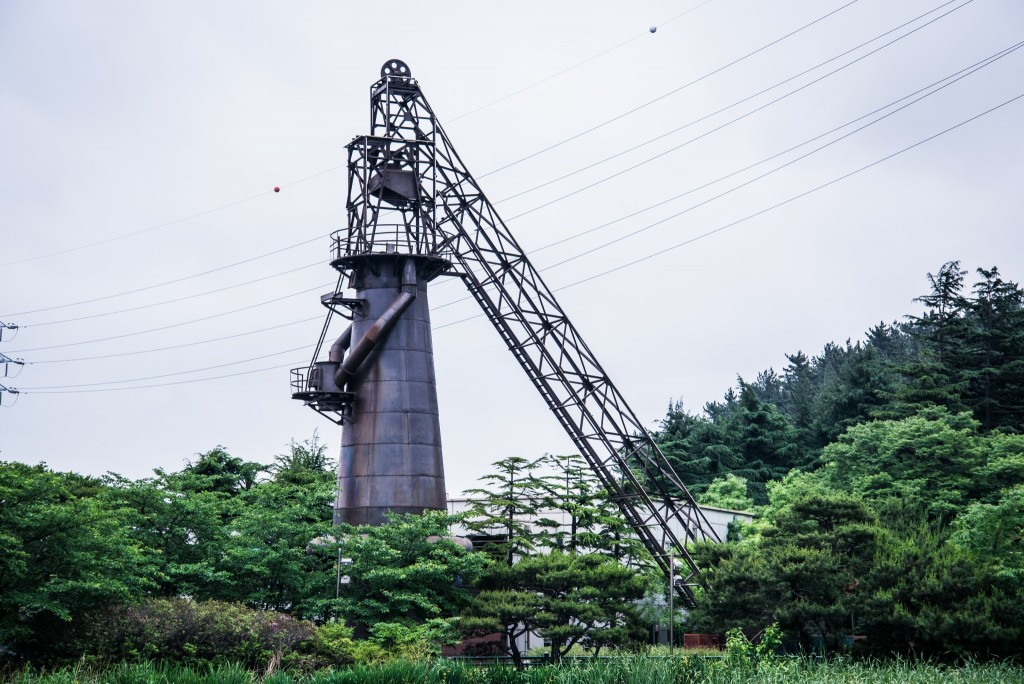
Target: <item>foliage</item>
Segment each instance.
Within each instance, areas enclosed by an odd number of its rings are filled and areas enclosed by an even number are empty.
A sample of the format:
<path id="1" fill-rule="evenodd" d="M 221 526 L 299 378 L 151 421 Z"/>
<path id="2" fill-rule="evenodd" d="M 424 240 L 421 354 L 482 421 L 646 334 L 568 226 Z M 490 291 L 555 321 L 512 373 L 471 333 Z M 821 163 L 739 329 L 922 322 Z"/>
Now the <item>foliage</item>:
<path id="1" fill-rule="evenodd" d="M 979 502 L 972 503 L 954 522 L 954 531 L 951 541 L 956 547 L 969 554 L 977 561 L 990 566 L 997 577 L 1017 583 L 1024 583 L 1024 549 L 1021 544 L 1024 539 L 1024 485 L 1018 484 L 1003 491 L 996 503 L 990 504 Z"/>
<path id="2" fill-rule="evenodd" d="M 1024 433 L 1024 289 L 1002 277 L 997 268 L 977 269 L 977 282 L 965 293 L 965 271 L 953 260 L 927 276 L 929 291 L 916 299 L 926 310 L 899 323 L 881 323 L 868 330 L 863 341 L 826 344 L 818 355 L 786 354 L 787 364 L 780 375 L 770 368 L 726 391 L 722 401 L 705 404 L 702 415 L 689 415 L 679 402 L 671 405 L 655 438 L 690 490 L 699 496 L 713 480 L 732 474 L 747 479 L 756 503 L 765 504 L 766 482 L 779 478 L 792 468 L 815 469 L 822 449 L 840 438 L 846 431 L 879 419 L 898 421 L 916 416 L 926 410 L 945 410 L 949 415 L 968 414 L 978 422 L 973 429 L 980 435 Z"/>
<path id="3" fill-rule="evenodd" d="M 199 455 L 196 461 L 187 463 L 186 467 L 179 473 L 175 474 L 172 478 L 180 490 L 191 492 L 211 492 L 233 496 L 243 491 L 251 489 L 256 485 L 259 473 L 266 471 L 266 467 L 257 463 L 244 461 L 240 458 L 233 457 L 220 445 L 207 452 Z M 157 474 L 164 475 L 159 469 Z"/>
<path id="4" fill-rule="evenodd" d="M 940 681 L 949 684 L 1000 684 L 1024 680 L 1024 670 L 1013 662 L 969 663 L 953 666 L 918 661 L 894 660 L 884 662 L 835 660 L 825 662 L 809 659 L 783 659 L 768 667 L 752 668 L 746 665 L 732 666 L 721 660 L 695 656 L 659 657 L 635 655 L 597 660 L 590 659 L 558 665 L 541 665 L 523 669 L 500 666 L 483 668 L 448 660 L 425 662 L 393 661 L 381 664 L 320 671 L 307 675 L 292 675 L 286 672 L 277 672 L 262 679 L 263 684 L 372 684 L 415 682 L 421 684 L 576 684 L 580 682 L 632 684 L 711 684 L 801 682 L 809 684 L 837 684 L 851 682 L 867 684 L 932 684 Z M 171 664 L 142 663 L 117 665 L 103 670 L 80 665 L 49 673 L 21 672 L 10 678 L 11 684 L 124 684 L 139 682 L 165 682 L 169 684 L 251 684 L 259 679 L 238 665 L 217 665 L 206 668 L 192 668 Z"/>
<path id="5" fill-rule="evenodd" d="M 533 461 L 515 457 L 501 460 L 492 464 L 494 471 L 480 479 L 495 488 L 479 487 L 464 491 L 470 503 L 463 525 L 474 535 L 476 543 L 485 542 L 485 548 L 509 565 L 518 558 L 539 551 L 558 550 L 570 553 L 600 553 L 642 561 L 647 557 L 646 551 L 636 538 L 593 471 L 579 455 L 547 455 Z"/>
<path id="6" fill-rule="evenodd" d="M 1021 482 L 1024 447 L 1024 436 L 998 434 L 982 434 L 979 423 L 968 413 L 950 414 L 942 407 L 926 407 L 915 415 L 901 420 L 876 421 L 853 427 L 823 451 L 822 481 L 828 487 L 861 493 L 868 501 L 898 503 L 899 508 L 923 511 L 932 519 L 948 521 L 971 501 L 992 500 L 1002 488 Z"/>
<path id="7" fill-rule="evenodd" d="M 754 501 L 748 494 L 748 482 L 743 478 L 730 473 L 723 477 L 715 479 L 704 493 L 699 497 L 698 501 L 701 506 L 717 507 L 731 510 L 748 511 L 754 509 Z"/>
<path id="8" fill-rule="evenodd" d="M 858 613 L 861 630 L 869 637 L 865 647 L 878 651 L 898 651 L 942 656 L 952 653 L 1009 656 L 1019 652 L 1019 645 L 1024 639 L 1024 610 L 1020 583 L 1004 577 L 948 541 L 947 529 L 921 523 L 915 528 L 886 531 L 860 588 L 865 596 Z"/>
<path id="9" fill-rule="evenodd" d="M 314 432 L 313 437 L 302 442 L 291 441 L 289 452 L 275 457 L 274 462 L 269 469 L 276 483 L 301 486 L 319 484 L 333 484 L 335 479 L 334 464 L 327 454 L 327 445 L 319 440 L 318 434 Z"/>
<path id="10" fill-rule="evenodd" d="M 850 614 L 859 608 L 862 592 L 861 579 L 870 566 L 880 531 L 871 513 L 859 499 L 838 493 L 817 493 L 800 497 L 784 508 L 772 523 L 761 530 L 756 543 L 702 545 L 695 549 L 698 558 L 709 567 L 708 577 L 709 587 L 704 600 L 690 615 L 691 622 L 700 631 L 718 632 L 778 622 L 783 630 L 809 650 L 813 635 L 819 635 L 832 645 L 841 643 L 843 636 L 849 634 Z"/>
<path id="11" fill-rule="evenodd" d="M 886 500 L 879 489 L 871 491 L 872 499 L 849 492 L 849 480 L 836 479 L 826 470 L 811 474 L 793 474 L 769 489 L 772 499 L 760 522 L 746 530 L 741 542 L 698 546 L 694 551 L 699 561 L 707 566 L 708 592 L 689 619 L 698 631 L 723 631 L 734 628 L 751 628 L 777 620 L 791 644 L 805 650 L 820 646 L 839 649 L 853 634 L 861 635 L 860 648 L 883 652 L 923 653 L 938 656 L 951 653 L 1010 654 L 1024 637 L 1024 615 L 1021 585 L 1005 563 L 1012 563 L 1012 546 L 986 545 L 976 525 L 991 521 L 992 509 L 983 504 L 971 507 L 957 526 L 960 536 L 950 541 L 950 531 L 941 518 L 926 517 L 931 508 L 895 499 L 908 491 L 894 479 Z M 997 518 L 1014 520 L 1016 499 L 1009 495 Z M 940 432 L 956 442 L 959 432 Z M 931 442 L 932 449 L 941 453 L 941 442 Z M 925 487 L 913 489 L 923 498 Z M 914 419 L 892 422 L 892 427 Z"/>
<path id="12" fill-rule="evenodd" d="M 489 618 L 494 626 L 513 636 L 516 625 L 537 632 L 550 642 L 550 657 L 556 661 L 578 643 L 599 652 L 601 648 L 614 645 L 621 646 L 645 638 L 645 628 L 640 622 L 637 601 L 643 597 L 649 585 L 648 578 L 613 558 L 599 554 L 570 554 L 555 552 L 525 558 L 511 566 L 495 564 L 481 581 L 482 593 L 468 611 L 468 615 L 484 625 Z M 510 638 L 511 655 L 518 660 L 519 654 Z"/>
<path id="13" fill-rule="evenodd" d="M 272 480 L 254 481 L 255 474 L 266 469 L 233 457 L 219 446 L 176 474 L 157 469 L 155 477 L 132 482 L 114 475 L 107 479 L 109 494 L 127 513 L 131 533 L 140 544 L 159 553 L 160 569 L 157 578 L 160 596 L 172 597 L 186 595 L 197 599 L 241 602 L 254 608 L 287 611 L 307 617 L 318 617 L 319 600 L 333 589 L 331 555 L 305 553 L 312 541 L 332 533 L 330 507 L 334 486 L 329 464 L 323 457 L 324 448 L 314 440 L 292 445 L 290 455 L 279 456 Z"/>
<path id="14" fill-rule="evenodd" d="M 410 628 L 438 618 L 445 619 L 455 616 L 471 599 L 467 588 L 479 578 L 489 561 L 485 555 L 468 551 L 448 537 L 450 527 L 458 518 L 438 511 L 427 511 L 422 515 L 394 515 L 382 526 L 341 527 L 340 554 L 352 561 L 345 571 L 352 581 L 343 587 L 339 597 L 324 603 L 366 632 L 376 635 L 388 625 L 398 624 Z"/>
<path id="15" fill-rule="evenodd" d="M 534 474 L 540 463 L 519 457 L 509 457 L 491 464 L 494 471 L 480 478 L 484 486 L 465 490 L 463 494 L 471 499 L 464 526 L 471 532 L 481 537 L 491 539 L 489 546 L 492 551 L 510 565 L 517 556 L 529 553 L 536 549 L 535 540 L 529 523 L 538 512 L 546 484 Z"/>
<path id="16" fill-rule="evenodd" d="M 546 455 L 537 462 L 547 473 L 541 475 L 542 492 L 538 507 L 543 514 L 561 514 L 562 522 L 541 516 L 534 523 L 538 529 L 532 530 L 537 548 L 564 551 L 570 553 L 594 553 L 610 555 L 616 558 L 641 561 L 647 558 L 646 550 L 638 541 L 616 505 L 601 484 L 597 476 L 581 456 L 574 454 L 560 456 Z"/>
<path id="17" fill-rule="evenodd" d="M 312 482 L 303 485 L 276 480 L 260 484 L 240 494 L 238 514 L 230 521 L 223 556 L 216 561 L 216 568 L 231 578 L 232 599 L 255 608 L 288 612 L 308 618 L 323 618 L 321 600 L 334 589 L 334 556 L 325 548 L 323 553 L 312 552 L 312 541 L 328 536 L 332 529 L 329 517 L 334 485 L 328 481 Z"/>
<path id="18" fill-rule="evenodd" d="M 82 653 L 93 654 L 107 661 L 136 662 L 151 660 L 186 663 L 240 663 L 250 668 L 265 668 L 271 663 L 278 663 L 284 653 L 314 638 L 315 629 L 313 625 L 280 613 L 253 610 L 237 604 L 220 602 L 195 602 L 184 599 L 155 599 L 131 606 L 117 606 L 92 612 L 79 630 L 78 644 Z"/>
<path id="19" fill-rule="evenodd" d="M 77 475 L 52 472 L 43 465 L 31 466 L 0 461 L 0 649 L 27 657 L 46 648 L 50 640 L 60 635 L 74 618 L 111 601 L 131 601 L 153 586 L 149 578 L 155 572 L 154 553 L 131 538 L 126 527 L 127 517 L 124 510 L 106 497 L 104 490 L 95 482 Z"/>

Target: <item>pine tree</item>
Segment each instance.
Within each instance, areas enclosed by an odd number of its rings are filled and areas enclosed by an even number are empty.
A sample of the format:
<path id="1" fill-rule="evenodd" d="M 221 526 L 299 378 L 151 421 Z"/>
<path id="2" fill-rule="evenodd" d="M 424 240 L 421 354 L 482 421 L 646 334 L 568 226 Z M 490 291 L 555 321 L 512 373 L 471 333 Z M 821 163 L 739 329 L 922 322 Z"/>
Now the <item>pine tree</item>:
<path id="1" fill-rule="evenodd" d="M 500 552 L 508 564 L 512 564 L 515 557 L 535 550 L 536 546 L 530 523 L 536 516 L 545 494 L 545 482 L 535 475 L 540 459 L 532 461 L 519 457 L 511 457 L 492 463 L 495 471 L 479 479 L 491 487 L 472 488 L 464 491 L 465 496 L 470 497 L 468 515 L 464 525 L 473 533 L 488 537 L 503 536 L 503 540 L 494 543 L 493 547 Z"/>
<path id="2" fill-rule="evenodd" d="M 973 286 L 975 297 L 968 302 L 969 324 L 966 333 L 967 354 L 964 362 L 967 384 L 964 399 L 981 422 L 984 429 L 1006 427 L 1017 430 L 1024 428 L 1024 292 L 1017 284 L 1002 280 L 997 268 L 976 270 L 982 279 Z"/>
<path id="3" fill-rule="evenodd" d="M 773 405 L 761 401 L 751 386 L 743 382 L 741 377 L 739 405 L 730 417 L 726 429 L 726 440 L 736 451 L 740 460 L 740 467 L 731 471 L 751 481 L 751 492 L 757 504 L 765 503 L 764 483 L 773 479 L 779 479 L 792 468 L 803 464 L 804 460 L 792 422 Z"/>
<path id="4" fill-rule="evenodd" d="M 899 371 L 903 378 L 903 384 L 887 394 L 888 403 L 877 412 L 880 417 L 896 419 L 913 415 L 920 407 L 941 406 L 955 413 L 968 408 L 962 397 L 968 388 L 968 378 L 966 372 L 968 323 L 967 316 L 968 302 L 961 293 L 965 273 L 957 260 L 945 263 L 936 274 L 928 274 L 931 292 L 913 300 L 929 307 L 921 316 L 908 316 L 908 331 L 918 345 L 919 352 L 913 360 L 899 367 Z"/>

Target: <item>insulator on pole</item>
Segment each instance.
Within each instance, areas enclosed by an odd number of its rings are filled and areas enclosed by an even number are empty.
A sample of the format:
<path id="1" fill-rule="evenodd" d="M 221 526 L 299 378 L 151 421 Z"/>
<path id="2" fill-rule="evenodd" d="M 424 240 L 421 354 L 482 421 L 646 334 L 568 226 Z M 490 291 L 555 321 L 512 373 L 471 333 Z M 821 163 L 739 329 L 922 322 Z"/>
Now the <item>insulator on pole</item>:
<path id="1" fill-rule="evenodd" d="M 15 366 L 23 367 L 25 363 L 22 359 L 14 359 L 0 352 L 0 362 L 4 367 L 4 377 L 17 377 L 10 375 L 10 366 L 14 365 Z"/>
<path id="2" fill-rule="evenodd" d="M 18 389 L 11 387 L 10 388 L 0 384 L 0 407 L 9 407 L 13 405 L 17 400 L 18 396 L 20 393 Z M 3 402 L 3 394 L 5 392 L 15 397 L 14 401 L 10 404 L 5 405 Z"/>
<path id="3" fill-rule="evenodd" d="M 6 323 L 0 321 L 0 341 L 4 341 L 4 331 L 7 330 L 11 331 L 15 331 L 19 328 L 16 324 Z M 13 335 L 8 338 L 9 339 L 13 339 Z"/>

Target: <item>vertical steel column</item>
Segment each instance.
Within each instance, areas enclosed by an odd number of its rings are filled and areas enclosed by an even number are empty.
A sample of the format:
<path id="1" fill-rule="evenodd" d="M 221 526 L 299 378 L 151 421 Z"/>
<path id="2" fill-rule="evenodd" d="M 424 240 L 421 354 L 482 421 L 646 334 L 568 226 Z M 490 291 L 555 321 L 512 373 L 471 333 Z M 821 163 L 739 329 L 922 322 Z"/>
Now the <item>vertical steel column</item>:
<path id="1" fill-rule="evenodd" d="M 446 498 L 427 288 L 428 260 L 404 256 L 377 255 L 364 257 L 351 264 L 356 299 L 363 302 L 353 317 L 352 336 L 354 347 L 403 292 L 403 264 L 410 262 L 417 268 L 415 282 L 412 302 L 403 310 L 346 386 L 354 395 L 351 418 L 343 424 L 338 476 L 339 492 L 335 507 L 335 523 L 380 524 L 389 510 L 396 513 L 422 513 L 425 509 L 445 510 Z"/>

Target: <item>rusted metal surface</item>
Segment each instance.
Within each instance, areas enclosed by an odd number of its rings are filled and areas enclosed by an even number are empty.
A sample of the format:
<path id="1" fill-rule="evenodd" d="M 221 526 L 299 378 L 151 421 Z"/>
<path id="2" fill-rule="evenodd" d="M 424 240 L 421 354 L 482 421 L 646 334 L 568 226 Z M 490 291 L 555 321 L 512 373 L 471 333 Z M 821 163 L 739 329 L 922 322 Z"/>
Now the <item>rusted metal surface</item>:
<path id="1" fill-rule="evenodd" d="M 339 493 L 335 508 L 335 521 L 353 524 L 379 524 L 388 510 L 398 513 L 422 513 L 425 509 L 442 510 L 446 509 L 444 476 L 426 280 L 403 273 L 403 265 L 428 268 L 430 264 L 416 258 L 378 255 L 368 256 L 354 266 L 352 282 L 357 296 L 366 303 L 352 321 L 352 338 L 358 341 L 348 356 L 358 366 L 352 369 L 345 388 L 354 394 L 350 421 L 344 422 L 338 475 Z M 377 333 L 376 345 L 363 345 L 369 351 L 359 359 L 361 341 L 368 340 Z M 403 292 L 403 281 L 406 288 L 415 288 L 415 293 Z M 391 324 L 380 325 L 382 318 Z"/>

